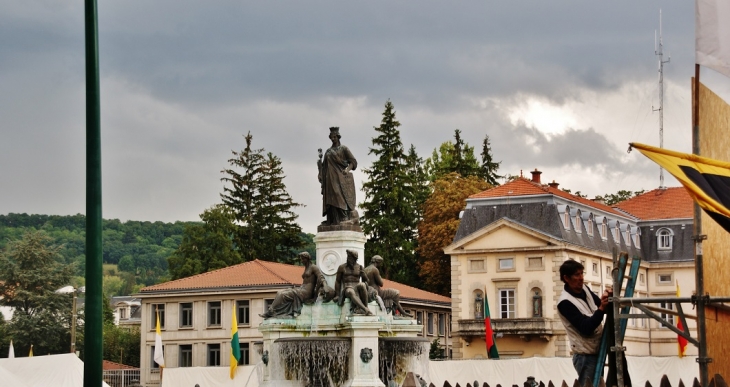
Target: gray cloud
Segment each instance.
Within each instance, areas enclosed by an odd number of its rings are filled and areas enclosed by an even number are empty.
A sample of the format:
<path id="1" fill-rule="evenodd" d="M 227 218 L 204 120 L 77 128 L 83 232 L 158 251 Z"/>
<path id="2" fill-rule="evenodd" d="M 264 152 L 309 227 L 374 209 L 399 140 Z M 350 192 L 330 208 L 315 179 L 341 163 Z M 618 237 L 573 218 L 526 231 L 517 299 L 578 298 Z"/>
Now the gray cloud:
<path id="1" fill-rule="evenodd" d="M 105 216 L 127 219 L 190 220 L 219 199 L 221 173 L 231 152 L 244 146 L 242 135 L 251 130 L 255 144 L 282 157 L 292 197 L 308 206 L 300 211 L 302 225 L 311 233 L 319 220 L 319 197 L 314 172 L 316 149 L 327 146 L 326 127 L 341 125 L 344 140 L 366 168 L 372 161 L 367 151 L 385 101 L 390 98 L 396 107 L 405 145 L 413 143 L 424 158 L 459 127 L 467 140 L 478 149 L 485 134 L 490 134 L 495 158 L 503 161 L 503 174 L 536 167 L 568 175 L 579 169 L 596 178 L 572 183 L 579 189 L 600 191 L 598 180 L 610 179 L 617 184 L 635 185 L 656 173 L 651 164 L 625 152 L 624 143 L 656 133 L 652 120 L 629 129 L 640 113 L 620 111 L 643 102 L 621 90 L 628 85 L 643 85 L 656 78 L 656 59 L 653 53 L 653 32 L 658 26 L 658 7 L 663 7 L 665 44 L 673 59 L 665 76 L 667 81 L 685 88 L 693 71 L 693 8 L 691 2 L 632 1 L 602 2 L 549 1 L 452 3 L 433 0 L 415 2 L 231 1 L 134 0 L 99 3 L 99 31 L 102 110 Z M 0 212 L 75 213 L 84 210 L 84 79 L 83 8 L 81 3 L 56 0 L 0 2 L 0 179 Z M 581 102 L 587 124 L 547 136 L 537 128 L 512 124 L 505 111 L 532 96 L 557 105 Z M 675 112 L 688 110 L 688 99 L 678 100 Z"/>

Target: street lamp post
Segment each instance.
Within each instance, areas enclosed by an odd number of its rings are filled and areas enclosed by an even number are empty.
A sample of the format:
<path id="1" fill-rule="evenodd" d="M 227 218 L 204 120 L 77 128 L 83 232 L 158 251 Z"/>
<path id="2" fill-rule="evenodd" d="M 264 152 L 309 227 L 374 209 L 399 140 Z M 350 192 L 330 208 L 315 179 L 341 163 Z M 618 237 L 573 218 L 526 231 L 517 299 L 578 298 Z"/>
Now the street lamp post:
<path id="1" fill-rule="evenodd" d="M 70 353 L 76 353 L 76 336 L 77 314 L 77 293 L 84 292 L 85 288 L 84 287 L 76 288 L 70 285 L 57 290 L 56 289 L 56 293 L 65 294 L 72 294 L 72 307 L 71 322 L 70 326 L 71 336 Z"/>

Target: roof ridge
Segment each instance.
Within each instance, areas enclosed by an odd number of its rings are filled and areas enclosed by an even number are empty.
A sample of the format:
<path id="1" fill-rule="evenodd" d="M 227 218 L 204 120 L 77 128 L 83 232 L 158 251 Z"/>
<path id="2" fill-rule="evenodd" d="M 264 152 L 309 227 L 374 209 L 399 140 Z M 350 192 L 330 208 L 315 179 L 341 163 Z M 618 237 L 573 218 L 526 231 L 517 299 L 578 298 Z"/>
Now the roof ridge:
<path id="1" fill-rule="evenodd" d="M 272 263 L 277 263 L 279 262 L 264 261 L 257 259 L 253 260 L 255 261 L 251 261 L 257 263 L 263 268 L 281 280 L 286 283 L 290 283 L 291 285 L 291 281 L 281 276 L 277 273 L 270 269 L 267 265 L 263 264 L 263 262 Z M 296 265 L 290 265 L 293 266 L 298 266 Z"/>

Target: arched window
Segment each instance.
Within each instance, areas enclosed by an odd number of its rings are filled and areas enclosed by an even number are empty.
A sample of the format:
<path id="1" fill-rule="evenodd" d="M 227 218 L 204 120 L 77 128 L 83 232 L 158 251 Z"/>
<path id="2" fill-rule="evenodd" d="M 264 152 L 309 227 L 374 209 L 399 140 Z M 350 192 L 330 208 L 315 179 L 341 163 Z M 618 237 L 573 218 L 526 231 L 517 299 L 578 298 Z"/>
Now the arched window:
<path id="1" fill-rule="evenodd" d="M 589 236 L 593 236 L 594 233 L 593 228 L 594 227 L 593 222 L 594 218 L 592 213 L 591 215 L 590 212 L 585 218 L 584 225 L 586 229 L 586 231 Z"/>
<path id="2" fill-rule="evenodd" d="M 661 228 L 656 232 L 657 240 L 657 248 L 660 250 L 671 250 L 672 246 L 673 234 L 671 230 L 667 228 Z"/>

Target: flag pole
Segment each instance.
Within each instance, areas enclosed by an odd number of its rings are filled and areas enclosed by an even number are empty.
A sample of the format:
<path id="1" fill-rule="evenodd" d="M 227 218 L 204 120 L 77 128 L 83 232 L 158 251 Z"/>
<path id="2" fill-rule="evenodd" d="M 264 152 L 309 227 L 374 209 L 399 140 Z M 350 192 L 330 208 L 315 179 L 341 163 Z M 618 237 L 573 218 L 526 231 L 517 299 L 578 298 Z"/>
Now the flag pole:
<path id="1" fill-rule="evenodd" d="M 707 236 L 702 234 L 701 211 L 700 205 L 696 202 L 694 204 L 694 228 L 693 237 L 695 248 L 695 270 L 696 292 L 698 343 L 698 356 L 700 383 L 702 387 L 707 387 L 709 380 L 706 335 L 705 306 L 704 273 L 703 262 L 702 242 Z M 696 63 L 693 89 L 693 111 L 692 150 L 694 155 L 700 155 L 699 105 L 700 103 L 699 95 L 700 89 L 700 65 Z"/>
<path id="2" fill-rule="evenodd" d="M 86 83 L 86 283 L 84 353 L 84 387 L 97 387 L 102 385 L 102 270 L 102 249 L 101 162 L 100 123 L 100 96 L 99 77 L 97 4 L 96 0 L 85 0 L 85 61 Z"/>

